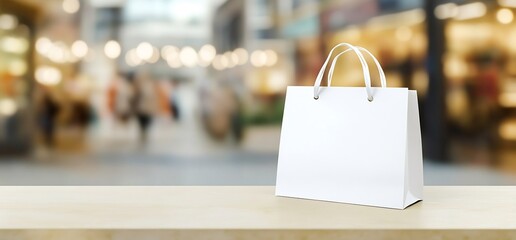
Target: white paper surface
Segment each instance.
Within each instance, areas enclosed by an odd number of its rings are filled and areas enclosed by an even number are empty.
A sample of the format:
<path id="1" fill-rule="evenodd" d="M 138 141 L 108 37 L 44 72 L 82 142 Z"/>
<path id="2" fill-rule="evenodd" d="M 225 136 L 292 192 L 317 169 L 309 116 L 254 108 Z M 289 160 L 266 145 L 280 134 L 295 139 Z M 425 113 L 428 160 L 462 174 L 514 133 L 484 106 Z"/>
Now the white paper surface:
<path id="1" fill-rule="evenodd" d="M 408 116 L 408 120 L 407 163 L 406 176 L 405 185 L 406 183 L 405 207 L 419 200 L 423 200 L 423 168 L 422 145 L 420 126 L 417 92 L 413 90 L 409 90 Z"/>
<path id="2" fill-rule="evenodd" d="M 368 102 L 365 88 L 341 87 L 322 88 L 319 100 L 313 100 L 313 87 L 288 87 L 281 133 L 276 190 L 276 195 L 283 196 L 395 208 L 403 208 L 422 197 L 417 188 L 420 183 L 410 181 L 409 177 L 421 178 L 421 190 L 422 192 L 422 165 L 406 165 L 410 156 L 421 155 L 419 133 L 419 149 L 407 152 L 408 141 L 408 107 L 409 91 L 405 88 L 373 88 L 374 98 L 373 102 Z M 409 192 L 414 196 L 409 198 L 407 184 L 413 184 L 414 190 Z M 419 116 L 417 122 L 411 129 L 419 128 Z M 414 174 L 408 174 L 408 168 L 415 170 Z"/>

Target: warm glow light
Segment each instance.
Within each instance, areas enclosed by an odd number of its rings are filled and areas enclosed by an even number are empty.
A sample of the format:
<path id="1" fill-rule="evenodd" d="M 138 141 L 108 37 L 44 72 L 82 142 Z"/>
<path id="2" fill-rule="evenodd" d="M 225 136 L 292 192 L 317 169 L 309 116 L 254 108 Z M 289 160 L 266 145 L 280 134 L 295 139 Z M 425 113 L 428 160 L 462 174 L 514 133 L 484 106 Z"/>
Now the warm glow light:
<path id="1" fill-rule="evenodd" d="M 225 68 L 229 68 L 230 62 L 229 64 L 229 59 L 223 55 L 221 55 L 220 60 L 220 64 L 225 70 Z"/>
<path id="2" fill-rule="evenodd" d="M 184 65 L 187 67 L 194 67 L 197 63 L 198 59 L 197 58 L 197 52 L 191 47 L 183 47 L 180 52 L 179 57 L 183 65 Z"/>
<path id="3" fill-rule="evenodd" d="M 516 121 L 507 121 L 500 124 L 499 130 L 499 134 L 501 137 L 502 138 L 508 140 L 516 140 Z"/>
<path id="4" fill-rule="evenodd" d="M 153 47 L 150 43 L 146 42 L 143 42 L 139 44 L 136 49 L 136 53 L 139 58 L 143 60 L 149 60 L 153 55 Z"/>
<path id="5" fill-rule="evenodd" d="M 152 50 L 152 54 L 150 58 L 146 60 L 146 62 L 151 63 L 156 63 L 160 58 L 160 54 L 159 50 L 155 47 L 153 47 Z"/>
<path id="6" fill-rule="evenodd" d="M 19 76 L 23 76 L 27 71 L 27 66 L 26 62 L 20 59 L 16 59 L 16 60 L 11 61 L 9 65 L 8 70 L 11 75 L 19 77 Z"/>
<path id="7" fill-rule="evenodd" d="M 168 60 L 170 58 L 178 58 L 179 54 L 179 50 L 177 47 L 168 45 L 163 47 L 162 46 L 161 52 L 161 56 L 164 60 Z"/>
<path id="8" fill-rule="evenodd" d="M 237 64 L 238 66 L 239 59 L 237 54 L 233 52 L 228 52 L 230 53 L 229 56 L 230 60 L 231 58 L 232 65 L 236 66 Z"/>
<path id="9" fill-rule="evenodd" d="M 106 43 L 104 47 L 104 52 L 107 57 L 111 59 L 115 59 L 119 57 L 121 53 L 121 48 L 120 44 L 117 41 L 111 40 L 107 42 Z"/>
<path id="10" fill-rule="evenodd" d="M 499 9 L 496 14 L 496 17 L 499 22 L 503 24 L 508 24 L 512 22 L 514 18 L 513 12 L 510 10 L 506 8 L 501 8 L 503 9 Z"/>
<path id="11" fill-rule="evenodd" d="M 405 26 L 397 28 L 395 34 L 397 39 L 404 42 L 409 41 L 412 37 L 413 34 L 411 29 L 409 27 Z"/>
<path id="12" fill-rule="evenodd" d="M 451 18 L 455 17 L 458 13 L 458 6 L 454 3 L 447 3 L 439 5 L 434 9 L 434 13 L 435 15 L 438 19 L 444 19 Z"/>
<path id="13" fill-rule="evenodd" d="M 132 49 L 128 51 L 125 56 L 125 60 L 127 64 L 128 65 L 132 67 L 138 66 L 138 65 L 142 64 L 143 60 L 138 56 L 137 51 L 136 49 Z"/>
<path id="14" fill-rule="evenodd" d="M 486 6 L 484 3 L 480 2 L 476 2 L 467 4 L 458 7 L 458 13 L 455 17 L 455 19 L 460 20 L 464 20 L 482 17 L 486 14 L 487 10 Z"/>
<path id="15" fill-rule="evenodd" d="M 13 99 L 7 98 L 2 98 L 4 99 L 0 99 L 0 114 L 6 116 L 10 116 L 14 114 L 17 110 L 17 106 L 15 101 Z"/>
<path id="16" fill-rule="evenodd" d="M 42 37 L 36 41 L 36 46 L 35 44 L 36 50 L 37 52 L 43 55 L 46 55 L 49 51 L 53 44 L 52 43 L 48 38 Z"/>
<path id="17" fill-rule="evenodd" d="M 456 56 L 453 56 L 445 58 L 444 71 L 445 76 L 451 79 L 458 79 L 462 78 L 467 75 L 467 74 L 469 70 L 468 66 L 465 61 L 461 58 Z"/>
<path id="18" fill-rule="evenodd" d="M 63 10 L 67 13 L 72 14 L 78 12 L 78 11 L 80 8 L 80 4 L 79 0 L 63 0 L 62 5 Z"/>
<path id="19" fill-rule="evenodd" d="M 206 45 L 205 45 L 200 49 L 198 54 L 199 56 L 198 62 L 199 66 L 206 67 L 210 65 L 214 59 L 216 55 L 216 50 L 212 45 L 208 44 Z"/>
<path id="20" fill-rule="evenodd" d="M 277 71 L 271 71 L 268 76 L 266 80 L 266 84 L 268 89 L 268 91 L 276 93 L 284 92 L 288 85 L 288 76 L 285 72 L 275 70 Z"/>
<path id="21" fill-rule="evenodd" d="M 499 97 L 499 101 L 500 105 L 504 106 L 505 107 L 516 107 L 516 92 L 512 93 L 501 93 Z"/>
<path id="22" fill-rule="evenodd" d="M 220 70 L 224 70 L 227 66 L 228 65 L 227 60 L 226 58 L 221 55 L 216 55 L 212 62 L 212 64 L 213 68 L 220 71 Z"/>
<path id="23" fill-rule="evenodd" d="M 253 66 L 257 67 L 261 67 L 265 65 L 267 61 L 267 56 L 265 52 L 260 50 L 255 50 L 251 55 L 250 61 Z"/>
<path id="24" fill-rule="evenodd" d="M 56 68 L 54 67 L 47 66 L 43 66 L 38 68 L 37 68 L 35 72 L 35 78 L 38 83 L 45 85 L 56 85 L 60 83 L 62 78 L 61 72 Z"/>
<path id="25" fill-rule="evenodd" d="M 249 58 L 247 50 L 246 50 L 242 48 L 238 48 L 233 51 L 233 52 L 237 57 L 238 61 L 238 65 L 243 65 L 247 63 Z"/>
<path id="26" fill-rule="evenodd" d="M 228 51 L 223 54 L 223 57 L 227 63 L 227 67 L 230 68 L 231 68 L 237 65 L 238 61 L 238 56 L 230 51 Z"/>
<path id="27" fill-rule="evenodd" d="M 216 55 L 216 50 L 214 47 L 214 46 L 208 44 L 201 47 L 201 48 L 199 52 L 199 59 L 203 62 L 209 63 L 209 62 L 213 61 L 213 60 Z"/>
<path id="28" fill-rule="evenodd" d="M 180 51 L 177 47 L 167 45 L 169 46 L 164 46 L 161 50 L 161 55 L 164 60 L 166 60 L 167 64 L 172 68 L 179 68 L 183 66 L 179 58 L 179 51 Z"/>
<path id="29" fill-rule="evenodd" d="M 88 53 L 88 48 L 87 44 L 83 41 L 81 40 L 77 40 L 79 41 L 76 41 L 72 44 L 71 51 L 74 56 L 78 58 L 82 58 L 85 57 Z"/>
<path id="30" fill-rule="evenodd" d="M 57 42 L 53 44 L 48 53 L 47 56 L 50 60 L 56 63 L 65 63 L 66 61 L 66 46 L 64 43 L 60 42 Z"/>
<path id="31" fill-rule="evenodd" d="M 29 44 L 27 40 L 22 38 L 12 37 L 4 37 L 0 43 L 3 50 L 3 51 L 16 54 L 22 54 L 26 52 L 28 50 Z"/>
<path id="32" fill-rule="evenodd" d="M 15 16 L 8 14 L 1 14 L 0 17 L 0 29 L 5 30 L 11 30 L 16 28 L 18 24 L 18 20 Z"/>
<path id="33" fill-rule="evenodd" d="M 265 50 L 266 60 L 265 65 L 268 66 L 274 66 L 278 61 L 278 56 L 276 52 L 272 50 L 268 49 L 270 50 Z"/>

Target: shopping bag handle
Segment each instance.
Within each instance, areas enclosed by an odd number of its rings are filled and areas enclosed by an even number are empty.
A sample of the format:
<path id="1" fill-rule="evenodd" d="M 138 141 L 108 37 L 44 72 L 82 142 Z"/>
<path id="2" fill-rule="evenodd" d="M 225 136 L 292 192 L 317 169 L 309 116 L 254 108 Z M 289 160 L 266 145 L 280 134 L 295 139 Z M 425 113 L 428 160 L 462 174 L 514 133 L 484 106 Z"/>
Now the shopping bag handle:
<path id="1" fill-rule="evenodd" d="M 375 63 L 376 66 L 379 73 L 381 83 L 381 87 L 384 88 L 387 86 L 385 74 L 381 66 L 381 65 L 377 59 L 371 52 L 364 48 L 359 46 L 354 46 L 357 48 L 361 51 L 366 53 L 372 58 Z M 327 82 L 328 82 L 328 87 L 330 87 L 333 76 L 335 66 L 337 61 L 340 56 L 352 50 L 350 49 L 346 49 L 346 50 L 338 54 L 333 60 L 329 70 Z M 371 101 L 372 101 L 372 95 L 371 98 L 367 98 Z"/>
<path id="2" fill-rule="evenodd" d="M 368 94 L 368 100 L 372 102 L 372 96 L 371 83 L 368 65 L 359 49 L 352 45 L 348 43 L 339 43 L 331 49 L 316 78 L 314 85 L 314 99 L 319 99 L 320 84 L 321 84 L 326 68 L 333 53 L 338 47 L 345 46 L 349 49 L 353 50 L 358 57 L 362 66 L 365 81 L 367 96 Z"/>

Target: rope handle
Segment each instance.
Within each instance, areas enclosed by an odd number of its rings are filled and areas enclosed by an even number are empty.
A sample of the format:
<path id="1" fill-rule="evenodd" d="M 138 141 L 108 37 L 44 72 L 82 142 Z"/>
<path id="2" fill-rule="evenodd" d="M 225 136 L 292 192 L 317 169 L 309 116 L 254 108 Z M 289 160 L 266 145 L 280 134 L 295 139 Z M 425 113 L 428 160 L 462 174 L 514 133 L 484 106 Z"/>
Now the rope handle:
<path id="1" fill-rule="evenodd" d="M 376 66 L 379 73 L 382 88 L 386 88 L 387 86 L 385 74 L 381 65 L 377 59 L 371 52 L 364 48 L 359 46 L 354 46 L 357 48 L 361 51 L 367 53 L 368 56 L 372 58 L 375 63 Z M 333 60 L 330 66 L 330 68 L 327 79 L 328 83 L 328 88 L 329 86 L 330 88 L 333 77 L 334 69 L 339 57 L 344 54 L 350 51 L 351 51 L 351 49 L 347 49 L 344 51 L 339 53 Z M 368 96 L 368 100 L 371 101 L 373 100 L 372 96 Z"/>
<path id="2" fill-rule="evenodd" d="M 316 78 L 316 80 L 314 84 L 314 99 L 319 99 L 320 86 L 324 75 L 324 73 L 334 51 L 338 48 L 342 46 L 346 46 L 350 50 L 354 51 L 361 63 L 365 81 L 368 98 L 372 96 L 372 92 L 370 88 L 371 84 L 370 76 L 369 71 L 368 65 L 359 49 L 352 45 L 348 43 L 339 43 L 331 49 Z"/>
<path id="3" fill-rule="evenodd" d="M 371 52 L 364 48 L 359 46 L 354 46 L 348 43 L 340 43 L 333 47 L 330 52 L 317 76 L 314 86 L 314 99 L 319 99 L 320 86 L 324 73 L 334 51 L 339 47 L 343 46 L 347 46 L 348 48 L 337 55 L 332 61 L 328 75 L 328 87 L 330 87 L 333 76 L 334 69 L 337 61 L 340 56 L 352 50 L 357 56 L 361 63 L 364 76 L 365 85 L 367 94 L 368 95 L 367 99 L 372 102 L 373 98 L 373 92 L 371 86 L 371 82 L 368 65 L 362 53 L 363 52 L 367 53 L 373 60 L 379 72 L 381 84 L 381 87 L 384 88 L 387 86 L 386 79 L 384 72 L 378 60 L 374 56 Z"/>

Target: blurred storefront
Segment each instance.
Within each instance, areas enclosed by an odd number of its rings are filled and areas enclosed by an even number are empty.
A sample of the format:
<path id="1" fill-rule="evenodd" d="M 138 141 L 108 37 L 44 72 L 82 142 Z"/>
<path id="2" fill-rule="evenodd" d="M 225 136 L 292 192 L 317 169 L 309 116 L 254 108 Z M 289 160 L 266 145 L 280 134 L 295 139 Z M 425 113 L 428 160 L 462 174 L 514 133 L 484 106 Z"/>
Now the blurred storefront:
<path id="1" fill-rule="evenodd" d="M 15 1 L 4 0 L 0 7 L 0 154 L 20 154 L 28 152 L 32 147 L 33 126 L 31 121 L 33 116 L 32 96 L 33 80 L 33 47 L 35 29 L 38 13 L 32 6 Z"/>
<path id="2" fill-rule="evenodd" d="M 426 138 L 425 155 L 434 159 L 443 159 L 448 157 L 441 149 L 445 147 L 429 136 L 427 129 L 434 126 L 427 126 L 426 115 L 427 98 L 429 82 L 429 75 L 427 71 L 429 40 L 426 23 L 431 20 L 426 17 L 423 1 L 356 1 L 345 3 L 338 1 L 328 1 L 322 7 L 320 20 L 323 31 L 321 38 L 324 44 L 323 48 L 326 53 L 335 45 L 341 42 L 347 42 L 367 48 L 377 57 L 381 64 L 388 80 L 388 85 L 392 87 L 407 87 L 418 91 L 419 105 L 423 133 Z M 355 56 L 350 54 L 339 58 L 341 63 L 339 68 L 336 68 L 332 83 L 336 85 L 349 86 L 363 86 L 363 79 L 360 65 Z M 373 79 L 380 79 L 376 68 L 370 68 Z M 437 113 L 429 124 L 439 121 Z M 443 111 L 444 107 L 431 109 L 433 112 Z M 374 62 L 368 58 L 369 65 L 374 66 Z M 440 78 L 434 78 L 434 82 L 443 80 Z M 373 85 L 379 86 L 379 82 L 375 81 Z"/>
<path id="3" fill-rule="evenodd" d="M 28 153 L 40 146 L 82 153 L 88 151 L 92 141 L 110 139 L 117 130 L 124 131 L 137 123 L 135 84 L 132 80 L 143 77 L 151 87 L 147 94 L 155 105 L 150 118 L 167 126 L 191 127 L 199 130 L 208 141 L 235 146 L 245 140 L 247 130 L 266 126 L 279 132 L 287 85 L 312 85 L 327 53 L 336 43 L 347 42 L 365 47 L 379 58 L 391 87 L 407 87 L 418 91 L 426 158 L 433 161 L 490 164 L 514 164 L 516 137 L 516 51 L 515 3 L 510 0 L 487 1 L 443 0 L 354 0 L 350 1 L 332 0 L 205 0 L 194 2 L 186 0 L 48 0 L 2 0 L 0 13 L 0 152 Z M 333 78 L 334 86 L 363 86 L 360 63 L 350 54 L 341 57 Z M 377 72 L 371 67 L 373 79 L 377 79 Z M 121 105 L 126 108 L 124 112 L 118 109 Z"/>
<path id="4" fill-rule="evenodd" d="M 243 138 L 243 129 L 248 125 L 279 124 L 281 120 L 286 86 L 293 84 L 293 66 L 296 61 L 291 61 L 293 52 L 290 41 L 283 39 L 279 31 L 280 2 L 268 0 L 252 1 L 228 0 L 218 8 L 214 16 L 213 35 L 214 46 L 222 55 L 214 60 L 214 69 L 211 73 L 217 81 L 212 84 L 212 94 L 207 93 L 207 95 L 216 95 L 215 91 L 219 91 L 221 95 L 225 95 L 226 101 L 232 107 L 225 107 L 232 113 L 226 113 L 221 107 L 213 109 L 214 116 L 206 116 L 209 131 L 218 135 L 229 130 L 223 130 L 231 127 L 237 139 Z M 226 120 L 216 116 L 226 115 Z"/>
<path id="5" fill-rule="evenodd" d="M 515 141 L 515 112 L 514 83 L 515 79 L 514 48 L 514 3 L 510 1 L 393 1 L 389 0 L 371 1 L 292 1 L 283 2 L 290 10 L 282 17 L 283 36 L 293 39 L 296 44 L 296 82 L 301 85 L 311 85 L 324 56 L 336 43 L 347 42 L 365 47 L 378 57 L 387 75 L 389 86 L 402 87 L 418 90 L 423 130 L 425 135 L 426 155 L 435 160 L 490 164 L 501 162 L 510 162 L 515 155 L 512 151 Z M 333 77 L 333 84 L 343 86 L 363 86 L 359 63 L 351 54 L 340 58 L 340 62 L 347 62 L 337 68 Z M 373 77 L 378 75 L 372 70 Z"/>
<path id="6" fill-rule="evenodd" d="M 326 0 L 327 1 L 293 0 L 283 4 L 288 10 L 282 19 L 283 36 L 291 39 L 295 42 L 296 50 L 296 84 L 303 85 L 312 85 L 315 77 L 327 54 L 333 46 L 341 42 L 346 42 L 367 48 L 376 56 L 382 65 L 387 77 L 389 86 L 396 87 L 406 87 L 417 90 L 420 104 L 420 111 L 424 116 L 429 82 L 427 52 L 429 41 L 426 24 L 427 20 L 423 1 L 389 1 L 385 0 L 349 1 Z M 352 53 L 339 58 L 339 64 L 335 71 L 332 84 L 336 86 L 363 86 L 363 79 L 360 65 Z M 434 158 L 446 158 L 439 151 L 432 150 L 430 155 Z M 378 79 L 377 69 L 371 69 L 373 79 Z M 367 59 L 368 63 L 374 65 L 373 59 Z M 422 116 L 422 126 L 425 126 L 425 118 Z M 372 83 L 378 87 L 379 82 Z M 435 81 L 443 81 L 440 77 Z M 444 107 L 437 110 L 443 111 Z M 322 84 L 326 84 L 325 78 Z"/>
<path id="7" fill-rule="evenodd" d="M 480 162 L 489 161 L 500 165 L 514 164 L 515 155 L 514 148 L 516 141 L 516 68 L 514 43 L 516 39 L 516 30 L 514 26 L 514 9 L 516 5 L 511 1 L 493 1 L 471 2 L 466 4 L 450 3 L 443 3 L 436 8 L 434 13 L 438 19 L 446 22 L 444 29 L 446 51 L 442 57 L 446 82 L 446 104 L 451 133 L 456 137 L 457 146 L 452 153 L 457 160 L 462 161 Z"/>

